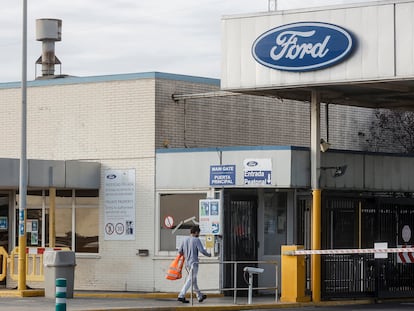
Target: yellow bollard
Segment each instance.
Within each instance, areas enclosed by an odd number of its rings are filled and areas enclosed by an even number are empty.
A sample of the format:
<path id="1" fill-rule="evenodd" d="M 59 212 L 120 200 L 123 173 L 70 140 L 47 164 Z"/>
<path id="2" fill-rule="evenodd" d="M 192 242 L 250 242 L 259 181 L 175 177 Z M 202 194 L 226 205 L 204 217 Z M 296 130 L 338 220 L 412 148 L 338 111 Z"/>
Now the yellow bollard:
<path id="1" fill-rule="evenodd" d="M 282 246 L 281 267 L 282 267 L 281 274 L 281 302 L 310 302 L 310 296 L 305 296 L 305 284 L 306 280 L 305 271 L 305 256 L 301 255 L 300 256 L 292 255 L 285 255 L 285 253 L 291 251 L 300 250 L 304 248 L 303 246 L 294 245 Z"/>
<path id="2" fill-rule="evenodd" d="M 316 188 L 313 192 L 313 199 L 312 222 L 312 250 L 321 250 L 321 190 Z M 321 298 L 321 262 L 320 255 L 315 254 L 311 256 L 311 276 L 312 302 L 320 302 Z"/>

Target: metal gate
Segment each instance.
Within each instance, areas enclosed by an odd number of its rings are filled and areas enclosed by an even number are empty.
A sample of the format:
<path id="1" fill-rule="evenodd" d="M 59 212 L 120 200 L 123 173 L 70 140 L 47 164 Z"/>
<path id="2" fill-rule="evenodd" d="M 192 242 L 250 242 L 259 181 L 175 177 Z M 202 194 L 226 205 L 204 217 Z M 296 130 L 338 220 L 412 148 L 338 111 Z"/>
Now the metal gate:
<path id="1" fill-rule="evenodd" d="M 257 261 L 257 195 L 246 195 L 241 193 L 228 191 L 224 198 L 224 228 L 225 232 L 224 239 L 224 261 Z M 246 288 L 249 286 L 242 277 L 237 278 L 237 284 L 233 284 L 235 270 L 227 264 L 224 268 L 224 287 L 227 288 L 235 287 L 240 288 Z M 243 268 L 250 264 L 237 264 L 237 276 L 243 276 Z M 246 295 L 247 291 L 240 291 L 238 295 Z M 257 277 L 254 281 L 257 288 Z"/>
<path id="2" fill-rule="evenodd" d="M 402 198 L 398 199 L 384 199 L 380 200 L 378 205 L 379 231 L 380 238 L 388 242 L 388 247 L 398 247 L 412 245 L 414 240 L 411 236 L 411 231 L 414 227 L 414 203 L 412 199 Z M 377 276 L 377 296 L 382 298 L 397 297 L 414 297 L 414 258 L 411 253 L 389 254 L 387 259 L 376 260 Z M 409 235 L 402 233 L 408 229 L 403 229 L 408 227 Z"/>
<path id="3" fill-rule="evenodd" d="M 322 280 L 321 289 L 322 297 L 326 299 L 331 298 L 348 298 L 371 297 L 375 296 L 375 263 L 373 259 L 373 254 L 347 254 L 345 255 L 325 255 L 321 256 L 321 265 L 322 269 L 321 273 Z"/>
<path id="4" fill-rule="evenodd" d="M 322 226 L 322 248 L 327 249 L 356 248 L 372 248 L 375 242 L 387 242 L 390 248 L 412 245 L 414 240 L 411 236 L 411 232 L 414 228 L 414 200 L 410 198 L 362 198 L 330 196 L 324 198 Z M 414 297 L 414 255 L 410 255 L 403 261 L 397 259 L 402 254 L 388 254 L 388 259 L 374 259 L 374 254 L 349 254 L 345 255 L 321 255 L 321 295 L 323 299 L 338 298 L 376 297 L 380 298 L 399 297 Z M 402 233 L 405 229 L 404 238 Z"/>

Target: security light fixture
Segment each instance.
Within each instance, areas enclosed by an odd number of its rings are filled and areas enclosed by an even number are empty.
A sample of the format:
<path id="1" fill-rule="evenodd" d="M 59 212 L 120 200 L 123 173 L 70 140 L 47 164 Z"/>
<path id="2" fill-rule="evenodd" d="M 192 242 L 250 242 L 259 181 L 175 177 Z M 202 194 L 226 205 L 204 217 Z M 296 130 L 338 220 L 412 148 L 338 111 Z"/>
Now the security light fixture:
<path id="1" fill-rule="evenodd" d="M 341 166 L 323 167 L 319 168 L 322 170 L 333 170 L 333 172 L 332 177 L 336 178 L 337 177 L 343 176 L 345 174 L 347 167 L 347 165 L 343 165 Z"/>
<path id="2" fill-rule="evenodd" d="M 325 152 L 330 148 L 331 144 L 323 139 L 321 137 L 320 144 L 320 148 L 321 152 Z"/>

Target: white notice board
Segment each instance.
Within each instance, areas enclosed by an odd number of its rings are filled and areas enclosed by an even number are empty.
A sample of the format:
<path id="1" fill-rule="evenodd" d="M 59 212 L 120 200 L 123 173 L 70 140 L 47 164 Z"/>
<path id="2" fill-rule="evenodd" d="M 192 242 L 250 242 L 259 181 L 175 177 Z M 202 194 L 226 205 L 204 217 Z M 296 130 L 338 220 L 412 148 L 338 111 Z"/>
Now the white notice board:
<path id="1" fill-rule="evenodd" d="M 125 170 L 105 170 L 104 177 L 104 210 L 105 215 L 104 224 L 104 240 L 135 240 L 135 197 L 136 193 L 135 186 L 135 169 L 127 169 Z"/>

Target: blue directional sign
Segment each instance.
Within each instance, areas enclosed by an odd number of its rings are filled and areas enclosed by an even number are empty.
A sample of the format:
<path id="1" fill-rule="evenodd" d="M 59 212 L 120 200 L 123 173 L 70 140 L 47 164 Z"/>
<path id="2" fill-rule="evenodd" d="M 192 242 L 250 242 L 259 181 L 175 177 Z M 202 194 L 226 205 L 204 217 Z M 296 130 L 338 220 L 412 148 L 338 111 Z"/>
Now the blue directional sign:
<path id="1" fill-rule="evenodd" d="M 272 185 L 272 166 L 271 159 L 244 159 L 244 184 L 249 185 Z"/>
<path id="2" fill-rule="evenodd" d="M 235 165 L 214 165 L 210 166 L 210 186 L 222 186 L 235 185 Z"/>

